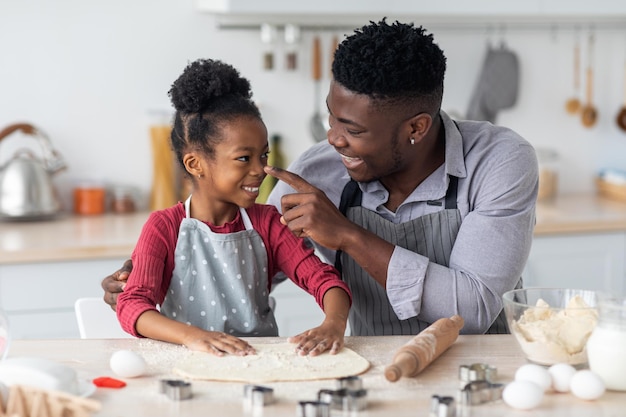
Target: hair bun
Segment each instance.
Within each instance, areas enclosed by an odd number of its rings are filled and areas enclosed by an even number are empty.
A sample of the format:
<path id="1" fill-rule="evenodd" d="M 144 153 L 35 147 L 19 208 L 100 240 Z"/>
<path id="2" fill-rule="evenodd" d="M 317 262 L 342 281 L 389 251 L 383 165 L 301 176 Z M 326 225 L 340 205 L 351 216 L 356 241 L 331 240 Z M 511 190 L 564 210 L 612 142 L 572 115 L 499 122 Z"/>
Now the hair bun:
<path id="1" fill-rule="evenodd" d="M 247 99 L 251 98 L 251 88 L 248 80 L 240 76 L 239 72 L 232 66 L 218 60 L 206 59 L 199 59 L 189 64 L 172 86 L 168 93 L 175 110 L 185 113 L 199 113 L 210 109 L 214 103 L 227 96 L 237 96 Z"/>

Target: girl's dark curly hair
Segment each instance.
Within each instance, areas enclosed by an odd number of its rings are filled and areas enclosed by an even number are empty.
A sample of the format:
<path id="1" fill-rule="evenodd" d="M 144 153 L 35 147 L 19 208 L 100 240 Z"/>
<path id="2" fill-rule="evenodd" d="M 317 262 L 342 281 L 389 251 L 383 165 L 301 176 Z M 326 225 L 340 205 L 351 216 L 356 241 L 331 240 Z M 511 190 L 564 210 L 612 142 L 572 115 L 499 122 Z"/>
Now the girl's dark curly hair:
<path id="1" fill-rule="evenodd" d="M 332 70 L 334 80 L 352 92 L 369 96 L 380 104 L 401 104 L 434 114 L 439 110 L 442 101 L 444 76 L 446 68 L 446 59 L 441 49 L 434 43 L 432 34 L 426 34 L 422 27 L 414 27 L 413 23 L 404 24 L 397 21 L 389 26 L 385 17 L 382 21 L 364 26 L 343 41 L 336 50 Z"/>
<path id="2" fill-rule="evenodd" d="M 215 144 L 222 140 L 221 133 L 221 125 L 240 117 L 253 117 L 261 119 L 260 112 L 251 99 L 252 95 L 249 81 L 241 76 L 237 70 L 232 66 L 217 60 L 207 59 L 200 59 L 189 64 L 172 86 L 168 93 L 175 109 L 174 124 L 171 135 L 171 145 L 181 165 L 184 154 L 192 149 L 200 150 L 210 157 L 213 153 Z"/>

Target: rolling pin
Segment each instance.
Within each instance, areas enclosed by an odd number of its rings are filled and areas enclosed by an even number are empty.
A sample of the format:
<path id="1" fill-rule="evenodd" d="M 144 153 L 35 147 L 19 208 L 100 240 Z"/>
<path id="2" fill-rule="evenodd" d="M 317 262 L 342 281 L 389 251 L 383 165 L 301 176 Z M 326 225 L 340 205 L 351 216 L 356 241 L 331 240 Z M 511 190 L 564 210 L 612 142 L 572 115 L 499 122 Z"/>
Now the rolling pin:
<path id="1" fill-rule="evenodd" d="M 449 318 L 442 318 L 436 321 L 408 342 L 397 351 L 393 359 L 392 364 L 385 368 L 385 376 L 388 381 L 394 382 L 398 380 L 402 377 L 414 377 L 423 370 L 453 344 L 457 338 L 460 330 L 464 326 L 464 321 L 462 317 L 457 314 Z"/>

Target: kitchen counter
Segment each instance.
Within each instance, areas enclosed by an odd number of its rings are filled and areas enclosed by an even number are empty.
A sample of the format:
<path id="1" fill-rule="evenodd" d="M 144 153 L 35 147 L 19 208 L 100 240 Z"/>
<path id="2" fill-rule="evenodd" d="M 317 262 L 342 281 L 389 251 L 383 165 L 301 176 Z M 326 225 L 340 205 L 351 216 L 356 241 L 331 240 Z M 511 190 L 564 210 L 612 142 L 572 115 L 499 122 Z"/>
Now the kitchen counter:
<path id="1" fill-rule="evenodd" d="M 545 235 L 575 233 L 626 232 L 626 202 L 619 201 L 602 198 L 595 194 L 564 194 L 552 200 L 538 202 L 536 212 L 537 222 L 535 228 L 535 235 Z"/>
<path id="2" fill-rule="evenodd" d="M 0 223 L 0 264 L 6 264 L 112 258 L 129 258 L 142 228 L 148 216 L 148 211 L 122 215 L 108 214 L 97 216 L 65 216 L 51 221 L 29 222 L 8 222 Z M 537 223 L 535 229 L 535 236 L 575 233 L 610 232 L 626 232 L 626 203 L 599 198 L 594 194 L 566 194 L 549 201 L 540 202 L 537 206 Z"/>
<path id="3" fill-rule="evenodd" d="M 148 219 L 149 212 L 137 212 L 126 214 L 109 214 L 90 216 L 80 216 L 66 215 L 52 220 L 32 222 L 6 222 L 0 223 L 0 264 L 12 264 L 57 261 L 64 261 L 118 258 L 129 258 L 135 245 L 144 223 Z"/>
<path id="4" fill-rule="evenodd" d="M 242 403 L 243 383 L 192 381 L 193 398 L 179 402 L 173 401 L 158 392 L 158 380 L 164 378 L 180 378 L 170 373 L 174 363 L 188 351 L 184 347 L 143 339 L 77 340 L 14 340 L 10 347 L 9 356 L 39 356 L 66 364 L 77 370 L 79 378 L 88 380 L 101 376 L 113 376 L 108 364 L 113 352 L 122 349 L 130 349 L 141 354 L 149 365 L 146 376 L 125 380 L 128 385 L 120 390 L 99 388 L 90 398 L 101 402 L 102 409 L 94 416 L 205 416 L 209 414 L 223 416 L 295 416 L 297 401 L 314 400 L 319 389 L 335 388 L 334 380 L 298 382 L 269 383 L 265 385 L 273 388 L 277 402 L 264 408 L 260 414 L 244 410 Z M 391 361 L 396 350 L 409 340 L 411 336 L 357 337 L 346 337 L 346 345 L 370 361 L 372 367 L 361 376 L 368 396 L 367 410 L 351 415 L 376 416 L 427 416 L 432 395 L 456 396 L 459 388 L 458 372 L 459 366 L 485 362 L 497 368 L 498 382 L 506 383 L 511 381 L 517 368 L 526 362 L 511 335 L 481 335 L 477 336 L 462 336 L 439 358 L 415 378 L 404 378 L 393 384 L 384 379 L 384 369 Z M 533 416 L 568 417 L 588 416 L 603 417 L 623 415 L 623 407 L 626 402 L 626 393 L 607 391 L 604 396 L 595 401 L 580 400 L 570 394 L 547 393 L 539 407 L 530 412 Z M 465 408 L 461 410 L 463 416 L 527 416 L 528 412 L 515 410 L 500 401 Z M 284 342 L 283 338 L 246 339 L 253 343 L 269 343 Z"/>

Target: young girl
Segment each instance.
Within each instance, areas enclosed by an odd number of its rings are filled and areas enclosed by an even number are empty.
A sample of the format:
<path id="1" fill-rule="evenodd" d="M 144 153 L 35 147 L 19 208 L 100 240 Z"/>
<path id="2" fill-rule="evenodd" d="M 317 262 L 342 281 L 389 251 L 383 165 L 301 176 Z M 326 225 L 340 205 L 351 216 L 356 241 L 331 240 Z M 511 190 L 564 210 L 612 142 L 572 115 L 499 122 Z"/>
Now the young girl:
<path id="1" fill-rule="evenodd" d="M 226 353 L 243 355 L 255 352 L 250 345 L 236 336 L 277 336 L 279 331 L 268 300 L 272 277 L 281 270 L 299 286 L 314 296 L 326 314 L 322 325 L 289 339 L 301 354 L 317 355 L 327 350 L 334 354 L 341 349 L 351 300 L 349 290 L 333 267 L 324 263 L 280 222 L 280 215 L 274 206 L 255 204 L 268 156 L 267 131 L 258 109 L 251 100 L 250 83 L 231 66 L 216 60 L 199 60 L 190 64 L 173 84 L 169 94 L 176 111 L 171 140 L 177 158 L 192 181 L 192 195 L 183 203 L 152 213 L 144 226 L 132 256 L 133 268 L 124 291 L 118 298 L 117 314 L 122 327 L 130 334 L 184 345 L 193 350 L 207 351 L 219 355 Z"/>

